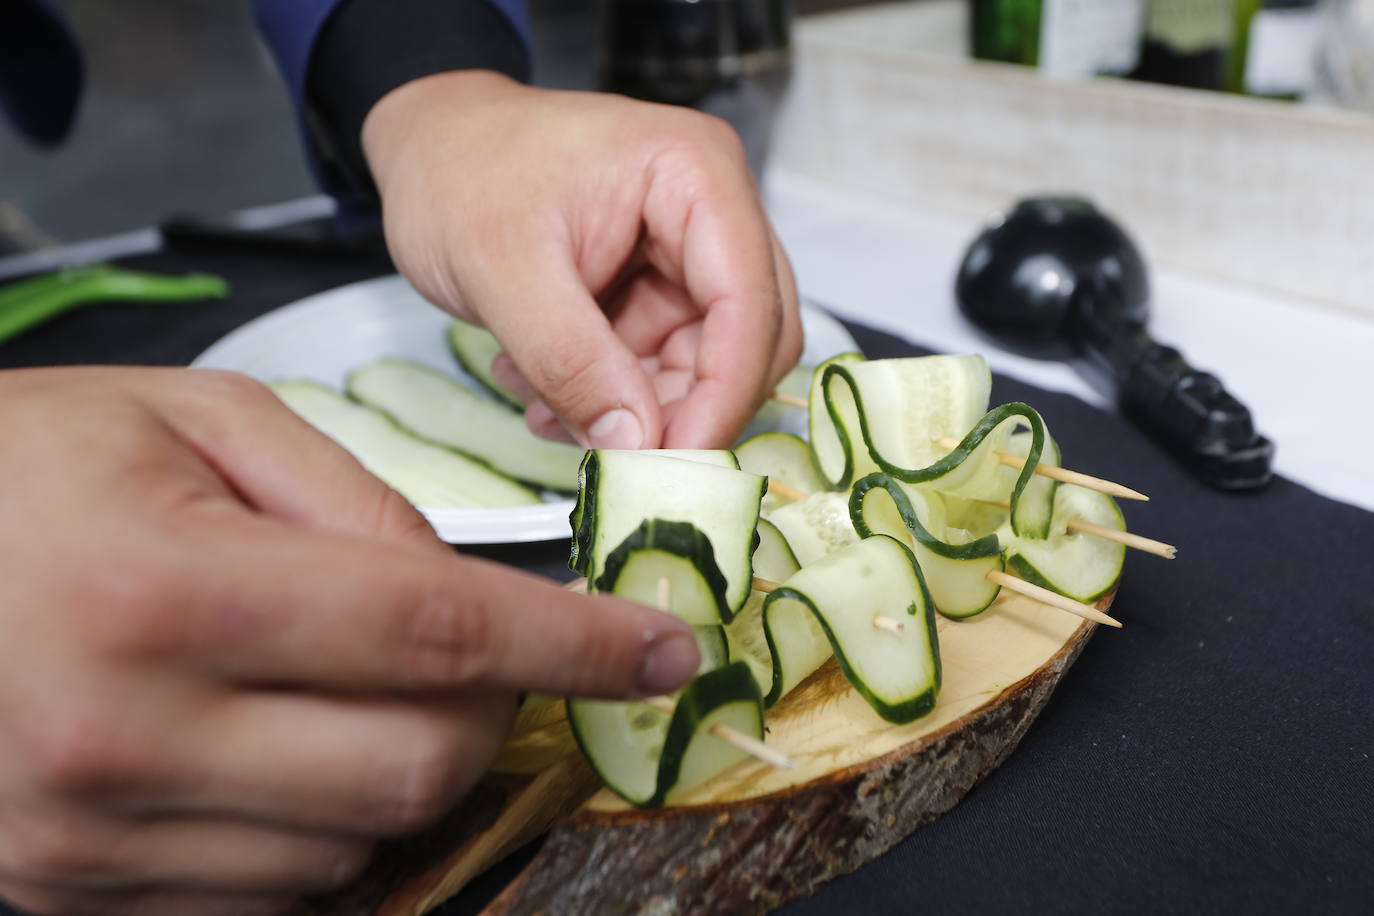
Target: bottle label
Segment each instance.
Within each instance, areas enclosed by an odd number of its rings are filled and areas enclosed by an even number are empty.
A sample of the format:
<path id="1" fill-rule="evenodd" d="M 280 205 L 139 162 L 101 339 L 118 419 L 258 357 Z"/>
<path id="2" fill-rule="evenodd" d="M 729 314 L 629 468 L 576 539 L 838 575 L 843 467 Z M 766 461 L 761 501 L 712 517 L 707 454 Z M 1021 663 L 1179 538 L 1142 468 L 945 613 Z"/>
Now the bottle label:
<path id="1" fill-rule="evenodd" d="M 1309 7 L 1257 11 L 1252 18 L 1245 66 L 1244 85 L 1246 92 L 1258 95 L 1288 96 L 1305 94 L 1312 86 L 1315 67 L 1315 52 L 1319 31 L 1318 9 Z"/>
<path id="2" fill-rule="evenodd" d="M 1054 76 L 1074 77 L 1098 74 L 1123 74 L 1135 68 L 1138 59 L 1145 0 L 1043 0 L 1038 64 L 1040 69 Z"/>
<path id="3" fill-rule="evenodd" d="M 1235 18 L 1234 0 L 1150 0 L 1145 27 L 1146 38 L 1160 43 L 1180 54 L 1194 54 L 1213 48 L 1228 48 L 1232 42 Z"/>

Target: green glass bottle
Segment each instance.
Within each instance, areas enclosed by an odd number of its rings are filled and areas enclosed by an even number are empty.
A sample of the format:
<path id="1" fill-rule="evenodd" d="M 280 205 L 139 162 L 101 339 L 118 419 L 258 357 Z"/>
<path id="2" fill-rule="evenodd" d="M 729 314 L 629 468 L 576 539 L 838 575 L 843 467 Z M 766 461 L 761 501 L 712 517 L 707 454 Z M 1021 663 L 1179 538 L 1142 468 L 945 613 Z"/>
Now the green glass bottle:
<path id="1" fill-rule="evenodd" d="M 1055 76 L 1123 75 L 1136 68 L 1145 0 L 972 0 L 972 50 L 974 57 L 1032 65 Z"/>
<path id="2" fill-rule="evenodd" d="M 1138 68 L 1130 75 L 1137 79 L 1195 88 L 1219 90 L 1226 87 L 1233 56 L 1233 46 L 1236 33 L 1236 0 L 1149 0 L 1144 29 L 1144 38 Z"/>

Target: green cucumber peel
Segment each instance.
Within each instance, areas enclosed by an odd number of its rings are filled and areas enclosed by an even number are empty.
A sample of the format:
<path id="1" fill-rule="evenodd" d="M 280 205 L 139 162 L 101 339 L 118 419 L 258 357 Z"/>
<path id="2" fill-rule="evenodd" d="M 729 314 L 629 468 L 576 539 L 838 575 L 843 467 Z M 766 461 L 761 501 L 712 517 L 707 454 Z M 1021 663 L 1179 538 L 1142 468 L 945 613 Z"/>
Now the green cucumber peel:
<path id="1" fill-rule="evenodd" d="M 497 400 L 520 412 L 524 412 L 525 404 L 515 393 L 497 381 L 491 372 L 490 365 L 495 356 L 502 352 L 502 346 L 489 331 L 471 323 L 455 320 L 449 327 L 446 339 L 450 351 L 466 374 L 474 379 Z"/>
<path id="2" fill-rule="evenodd" d="M 935 554 L 954 560 L 973 560 L 999 554 L 1002 548 L 995 532 L 963 544 L 954 544 L 942 540 L 929 531 L 921 522 L 907 494 L 896 478 L 879 470 L 865 477 L 855 483 L 850 496 L 850 517 L 861 538 L 887 533 L 873 530 L 865 517 L 863 509 L 869 492 L 876 489 L 885 491 L 891 498 L 901 519 L 916 541 Z"/>
<path id="3" fill-rule="evenodd" d="M 1007 566 L 1023 579 L 1079 601 L 1091 604 L 1108 593 L 1118 584 L 1127 552 L 1124 545 L 1085 533 L 1067 531 L 1069 521 L 1076 518 L 1124 531 L 1126 527 L 1120 509 L 1110 496 L 1070 484 L 1063 484 L 1056 490 L 1054 530 L 1049 538 L 1042 540 L 1019 539 L 1013 535 L 1004 536 L 1004 550 Z"/>
<path id="4" fill-rule="evenodd" d="M 910 535 L 913 552 L 938 612 L 951 619 L 965 619 L 980 613 L 992 604 L 1000 591 L 1000 586 L 988 580 L 988 572 L 1004 570 L 1003 552 L 998 536 L 994 533 L 960 544 L 949 543 L 934 535 L 922 522 L 907 492 L 896 479 L 881 472 L 874 472 L 856 483 L 850 498 L 851 519 L 859 535 L 865 538 L 880 534 L 889 535 L 902 542 L 904 533 Z M 879 520 L 876 507 L 870 504 L 870 499 L 883 499 L 885 493 L 905 530 L 880 530 L 874 526 Z"/>
<path id="5" fill-rule="evenodd" d="M 813 576 L 827 573 L 807 567 L 767 596 L 764 605 L 765 633 L 774 656 L 774 685 L 764 703 L 770 705 L 778 700 L 786 688 L 782 681 L 782 661 L 777 654 L 768 618 L 781 601 L 794 601 L 809 611 L 824 633 L 845 677 L 876 713 L 885 720 L 898 724 L 908 723 L 928 713 L 934 707 L 942 680 L 942 670 L 933 603 L 923 575 L 912 551 L 897 539 L 884 535 L 874 535 L 838 554 L 826 558 L 820 564 L 837 565 L 847 562 L 861 551 L 868 552 L 878 549 L 898 550 L 902 574 L 909 572 L 913 588 L 904 612 L 923 626 L 930 668 L 929 682 L 916 693 L 896 699 L 882 696 L 872 688 L 858 668 L 856 646 L 846 647 L 829 615 L 844 612 L 845 608 L 834 609 L 820 606 L 809 594 L 804 580 L 810 568 Z M 889 634 L 875 630 L 872 638 L 894 638 Z M 845 593 L 845 602 L 853 593 Z"/>
<path id="6" fill-rule="evenodd" d="M 833 405 L 825 390 L 826 379 L 831 367 L 864 360 L 863 354 L 856 352 L 845 352 L 832 357 L 817 365 L 813 373 L 808 398 L 809 444 L 812 452 L 813 464 L 828 490 L 842 490 L 848 487 L 854 476 L 854 445 L 850 439 L 848 418 L 841 416 L 839 405 Z M 829 426 L 822 422 L 822 416 L 829 418 Z M 840 466 L 835 468 L 837 459 L 841 461 Z"/>
<path id="7" fill-rule="evenodd" d="M 678 558 L 693 569 L 700 580 L 700 585 L 689 589 L 675 588 L 671 593 L 672 613 L 691 623 L 699 625 L 728 622 L 734 616 L 725 598 L 727 582 L 716 561 L 710 539 L 692 523 L 657 519 L 647 519 L 608 554 L 601 574 L 593 584 L 592 591 L 612 593 L 652 606 L 656 604 L 656 582 L 642 583 L 631 591 L 622 580 L 634 561 L 657 554 Z M 709 608 L 694 607 L 690 610 L 678 610 L 685 604 L 707 604 Z"/>
<path id="8" fill-rule="evenodd" d="M 1043 457 L 1058 458 L 1057 447 L 1051 445 L 1050 455 L 1046 455 L 1047 430 L 1040 414 L 1028 405 L 1020 402 L 1011 402 L 989 410 L 969 431 L 951 452 L 924 468 L 906 468 L 893 464 L 874 448 L 868 447 L 869 456 L 880 470 L 905 483 L 938 485 L 938 480 L 958 468 L 995 428 L 1012 417 L 1020 417 L 1030 426 L 1032 440 L 1025 456 L 1025 462 L 1010 492 L 1012 530 L 1020 537 L 1042 539 L 1048 536 L 1051 528 L 1053 496 L 1056 481 L 1043 477 L 1035 484 L 1040 491 L 1030 505 L 1021 499 L 1036 476 L 1035 469 Z M 823 385 L 828 387 L 832 378 L 842 380 L 849 389 L 856 405 L 859 424 L 865 444 L 872 441 L 859 387 L 841 365 L 830 365 L 824 370 Z M 847 461 L 847 471 L 853 466 Z"/>
<path id="9" fill-rule="evenodd" d="M 746 753 L 709 734 L 710 726 L 720 719 L 742 732 L 762 741 L 764 734 L 762 705 L 756 681 L 744 662 L 732 662 L 701 674 L 673 698 L 676 706 L 670 716 L 642 703 L 569 699 L 568 719 L 575 741 L 609 789 L 634 806 L 647 809 L 661 807 L 672 794 L 688 789 L 747 757 Z M 597 727 L 617 729 L 621 721 L 629 723 L 629 714 L 640 715 L 654 732 L 638 743 L 616 744 Z M 626 774 L 626 753 L 650 751 L 657 749 L 656 764 L 646 757 L 634 771 Z"/>
<path id="10" fill-rule="evenodd" d="M 608 555 L 647 518 L 691 522 L 712 544 L 715 561 L 726 579 L 724 623 L 734 616 L 749 597 L 752 550 L 766 478 L 739 470 L 729 450 L 672 451 L 592 450 L 585 455 L 578 473 L 579 485 L 577 498 L 569 518 L 573 533 L 570 567 L 594 582 L 601 577 Z"/>

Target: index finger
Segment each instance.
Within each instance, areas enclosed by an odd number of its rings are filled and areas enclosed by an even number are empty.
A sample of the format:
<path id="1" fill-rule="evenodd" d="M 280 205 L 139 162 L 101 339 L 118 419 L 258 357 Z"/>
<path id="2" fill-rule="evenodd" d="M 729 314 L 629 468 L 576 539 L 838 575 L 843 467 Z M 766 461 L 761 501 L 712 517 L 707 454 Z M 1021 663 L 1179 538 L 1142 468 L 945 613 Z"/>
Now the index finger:
<path id="1" fill-rule="evenodd" d="M 294 529 L 258 516 L 223 521 L 196 554 L 214 559 L 197 570 L 197 599 L 159 648 L 181 662 L 232 680 L 358 691 L 447 691 L 477 686 L 607 698 L 654 695 L 675 689 L 695 674 L 699 658 L 692 630 L 678 619 L 641 605 L 607 597 L 572 594 L 550 581 L 481 559 L 418 551 L 405 546 L 332 533 Z"/>
<path id="2" fill-rule="evenodd" d="M 682 286 L 704 315 L 693 386 L 677 408 L 664 436 L 665 447 L 717 447 L 729 445 L 750 418 L 772 384 L 776 352 L 787 328 L 789 311 L 795 323 L 795 293 L 787 303 L 778 275 L 772 235 L 743 158 L 717 153 L 685 153 L 660 155 L 654 162 L 644 206 L 650 260 L 659 271 Z"/>

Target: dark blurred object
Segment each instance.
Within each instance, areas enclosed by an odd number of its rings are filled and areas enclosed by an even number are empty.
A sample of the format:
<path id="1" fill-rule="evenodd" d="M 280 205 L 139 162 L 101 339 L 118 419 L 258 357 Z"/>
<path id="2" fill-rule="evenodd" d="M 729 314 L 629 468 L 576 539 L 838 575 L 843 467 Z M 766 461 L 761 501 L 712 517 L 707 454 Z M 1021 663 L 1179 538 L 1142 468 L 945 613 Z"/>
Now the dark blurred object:
<path id="1" fill-rule="evenodd" d="M 1132 78 L 1193 88 L 1220 90 L 1228 86 L 1228 74 L 1237 66 L 1232 59 L 1238 54 L 1243 60 L 1243 45 L 1236 47 L 1239 13 L 1237 0 L 1148 0 L 1140 59 L 1137 68 L 1130 74 Z"/>
<path id="2" fill-rule="evenodd" d="M 1078 0 L 971 0 L 971 50 L 974 57 L 1035 66 L 1054 76 L 1073 77 L 1100 75 L 1125 75 L 1137 66 L 1145 0 L 1098 0 L 1087 4 Z"/>
<path id="3" fill-rule="evenodd" d="M 961 310 L 974 324 L 1010 348 L 1044 358 L 1073 360 L 1094 382 L 1113 386 L 1122 409 L 1203 480 L 1221 489 L 1249 489 L 1264 486 L 1270 480 L 1274 444 L 1256 432 L 1248 409 L 1225 390 L 1218 377 L 1192 368 L 1177 349 L 1155 342 L 1147 332 L 1149 288 L 1146 265 L 1127 233 L 1087 201 L 1067 196 L 1023 199 L 1006 218 L 999 217 L 973 241 L 959 269 L 955 292 Z"/>
<path id="4" fill-rule="evenodd" d="M 791 77 L 790 28 L 793 15 L 792 0 L 606 0 L 603 10 L 603 38 L 599 68 L 599 89 L 646 100 L 695 108 L 725 118 L 740 135 L 755 173 L 760 174 L 766 156 L 772 121 Z"/>
<path id="5" fill-rule="evenodd" d="M 207 249 L 240 249 L 259 252 L 313 257 L 364 258 L 387 258 L 386 244 L 379 226 L 357 229 L 346 228 L 334 217 L 318 217 L 280 225 L 262 226 L 237 220 L 232 213 L 223 217 L 184 215 L 172 217 L 159 226 L 165 250 L 188 252 Z"/>

